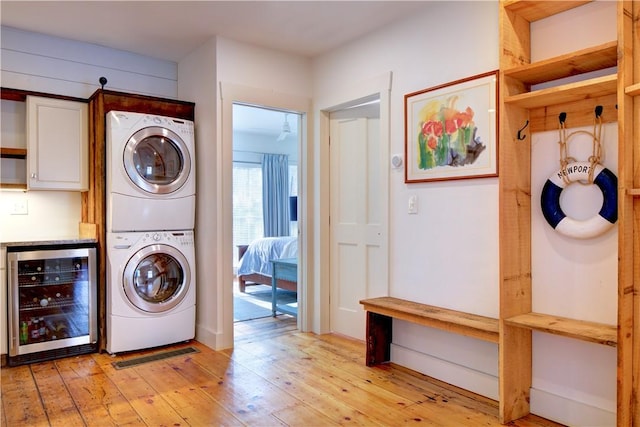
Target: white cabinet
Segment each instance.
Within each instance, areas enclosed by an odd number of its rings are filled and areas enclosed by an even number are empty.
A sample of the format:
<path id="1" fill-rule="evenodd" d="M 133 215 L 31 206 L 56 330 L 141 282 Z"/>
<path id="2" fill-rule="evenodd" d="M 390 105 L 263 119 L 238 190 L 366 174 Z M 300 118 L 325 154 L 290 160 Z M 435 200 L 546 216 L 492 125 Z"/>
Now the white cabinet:
<path id="1" fill-rule="evenodd" d="M 26 132 L 27 142 L 28 190 L 49 190 L 88 191 L 88 103 L 42 97 L 28 96 L 26 112 L 27 127 Z"/>

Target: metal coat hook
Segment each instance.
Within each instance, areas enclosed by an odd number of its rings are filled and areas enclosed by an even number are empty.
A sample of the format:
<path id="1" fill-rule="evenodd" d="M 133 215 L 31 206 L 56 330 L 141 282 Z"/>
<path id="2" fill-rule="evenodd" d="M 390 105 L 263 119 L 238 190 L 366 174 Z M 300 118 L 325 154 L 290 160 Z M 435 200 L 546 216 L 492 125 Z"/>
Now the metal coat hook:
<path id="1" fill-rule="evenodd" d="M 517 139 L 519 140 L 523 140 L 527 137 L 526 136 L 522 134 L 522 133 L 527 126 L 529 125 L 529 121 L 527 120 L 523 127 L 518 130 L 517 135 Z"/>
<path id="2" fill-rule="evenodd" d="M 596 118 L 599 118 L 602 114 L 603 110 L 603 106 L 599 105 L 595 107 L 595 114 Z"/>
<path id="3" fill-rule="evenodd" d="M 567 115 L 566 112 L 561 112 L 559 115 L 559 120 L 560 124 L 564 124 L 564 123 L 566 120 Z"/>

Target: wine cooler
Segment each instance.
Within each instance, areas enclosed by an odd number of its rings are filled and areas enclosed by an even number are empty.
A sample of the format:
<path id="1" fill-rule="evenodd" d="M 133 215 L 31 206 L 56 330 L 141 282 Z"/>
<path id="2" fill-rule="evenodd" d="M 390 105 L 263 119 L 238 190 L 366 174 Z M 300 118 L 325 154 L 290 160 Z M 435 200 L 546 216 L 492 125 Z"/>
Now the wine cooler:
<path id="1" fill-rule="evenodd" d="M 22 247 L 7 248 L 9 352 L 7 362 L 11 366 L 97 351 L 97 260 L 95 244 L 88 247 L 77 245 L 72 247 L 64 246 L 47 246 L 42 248 Z"/>

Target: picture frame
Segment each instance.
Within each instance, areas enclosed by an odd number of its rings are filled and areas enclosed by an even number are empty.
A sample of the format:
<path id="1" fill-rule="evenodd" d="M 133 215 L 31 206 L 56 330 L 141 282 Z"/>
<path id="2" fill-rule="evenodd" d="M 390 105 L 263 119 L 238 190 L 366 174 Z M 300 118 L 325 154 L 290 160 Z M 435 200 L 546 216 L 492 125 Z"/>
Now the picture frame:
<path id="1" fill-rule="evenodd" d="M 405 137 L 405 183 L 411 183 L 493 177 L 498 177 L 498 85 L 499 71 L 495 70 L 404 95 Z"/>

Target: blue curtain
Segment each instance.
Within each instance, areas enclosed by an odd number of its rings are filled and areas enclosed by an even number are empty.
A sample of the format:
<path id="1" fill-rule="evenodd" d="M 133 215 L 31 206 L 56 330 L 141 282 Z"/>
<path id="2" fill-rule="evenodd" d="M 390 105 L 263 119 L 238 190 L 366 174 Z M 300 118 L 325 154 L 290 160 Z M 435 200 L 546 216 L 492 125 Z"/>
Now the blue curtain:
<path id="1" fill-rule="evenodd" d="M 262 178 L 264 237 L 290 236 L 289 203 L 289 187 L 288 156 L 280 154 L 264 154 L 262 161 Z"/>

